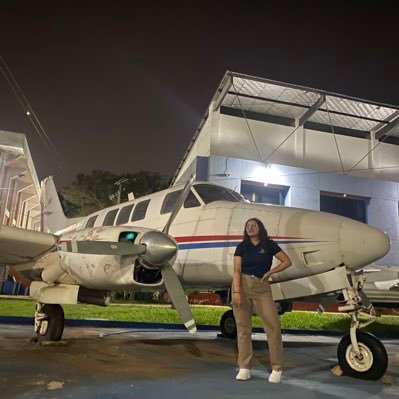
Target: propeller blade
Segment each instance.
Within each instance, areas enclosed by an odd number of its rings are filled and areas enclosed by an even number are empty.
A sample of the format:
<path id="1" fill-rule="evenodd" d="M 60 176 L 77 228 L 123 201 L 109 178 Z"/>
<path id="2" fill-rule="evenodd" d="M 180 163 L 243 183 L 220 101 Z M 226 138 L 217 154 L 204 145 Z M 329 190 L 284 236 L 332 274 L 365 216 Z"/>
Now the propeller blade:
<path id="1" fill-rule="evenodd" d="M 195 178 L 195 174 L 192 174 L 187 181 L 180 195 L 177 200 L 169 218 L 163 230 L 163 233 L 168 234 L 171 225 L 178 213 L 180 209 L 187 197 L 190 191 L 193 182 Z"/>
<path id="2" fill-rule="evenodd" d="M 196 324 L 194 319 L 183 289 L 178 277 L 170 264 L 169 263 L 164 265 L 164 266 L 161 270 L 162 277 L 166 288 L 174 306 L 182 321 L 189 333 L 194 333 L 197 331 Z"/>
<path id="3" fill-rule="evenodd" d="M 73 240 L 69 241 L 64 241 L 60 243 L 60 248 L 62 251 L 69 252 L 86 254 L 101 255 L 138 255 L 142 254 L 146 252 L 146 245 L 142 244 L 135 244 L 122 242 L 102 241 Z"/>

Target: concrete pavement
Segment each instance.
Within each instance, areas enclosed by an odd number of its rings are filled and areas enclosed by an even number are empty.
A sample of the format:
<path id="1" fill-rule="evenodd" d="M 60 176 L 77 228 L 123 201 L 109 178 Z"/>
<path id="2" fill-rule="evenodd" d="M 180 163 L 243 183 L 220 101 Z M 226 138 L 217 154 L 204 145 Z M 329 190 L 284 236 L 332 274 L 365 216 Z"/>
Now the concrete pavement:
<path id="1" fill-rule="evenodd" d="M 269 384 L 267 380 L 269 369 L 266 335 L 257 333 L 253 335 L 255 357 L 251 380 L 244 382 L 235 381 L 236 367 L 236 347 L 234 341 L 217 337 L 217 331 L 202 331 L 194 335 L 178 330 L 134 329 L 124 333 L 117 329 L 89 327 L 66 327 L 63 342 L 57 345 L 42 346 L 29 342 L 32 332 L 31 326 L 0 324 L 0 397 L 5 399 L 104 398 L 157 398 L 172 399 L 188 397 L 192 399 L 217 398 L 286 398 L 360 398 L 399 398 L 399 340 L 383 340 L 389 355 L 389 368 L 381 381 L 363 381 L 344 376 L 338 377 L 332 374 L 330 369 L 336 362 L 336 350 L 340 337 L 283 335 L 285 367 L 281 384 Z"/>

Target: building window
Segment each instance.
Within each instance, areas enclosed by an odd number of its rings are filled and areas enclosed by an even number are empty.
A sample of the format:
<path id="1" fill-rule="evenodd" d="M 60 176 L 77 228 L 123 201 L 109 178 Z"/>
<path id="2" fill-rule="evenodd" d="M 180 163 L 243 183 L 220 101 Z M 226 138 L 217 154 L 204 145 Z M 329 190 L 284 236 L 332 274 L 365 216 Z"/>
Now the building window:
<path id="1" fill-rule="evenodd" d="M 368 198 L 349 195 L 336 193 L 326 192 L 320 192 L 320 209 L 321 211 L 339 215 L 353 219 L 361 222 L 366 223 L 366 205 L 369 201 Z"/>
<path id="2" fill-rule="evenodd" d="M 285 198 L 288 191 L 289 187 L 277 185 L 268 185 L 266 186 L 262 183 L 255 182 L 249 181 L 241 181 L 241 193 L 245 198 L 251 202 L 271 204 L 281 205 L 285 205 Z"/>

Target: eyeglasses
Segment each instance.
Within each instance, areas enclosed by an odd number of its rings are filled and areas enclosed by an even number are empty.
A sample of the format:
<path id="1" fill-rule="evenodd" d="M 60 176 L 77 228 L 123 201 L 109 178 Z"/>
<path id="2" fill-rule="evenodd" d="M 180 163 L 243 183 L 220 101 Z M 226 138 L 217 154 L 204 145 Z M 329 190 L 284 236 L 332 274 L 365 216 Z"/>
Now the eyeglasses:
<path id="1" fill-rule="evenodd" d="M 246 224 L 246 229 L 251 228 L 256 228 L 259 226 L 256 224 L 248 224 L 247 226 Z"/>

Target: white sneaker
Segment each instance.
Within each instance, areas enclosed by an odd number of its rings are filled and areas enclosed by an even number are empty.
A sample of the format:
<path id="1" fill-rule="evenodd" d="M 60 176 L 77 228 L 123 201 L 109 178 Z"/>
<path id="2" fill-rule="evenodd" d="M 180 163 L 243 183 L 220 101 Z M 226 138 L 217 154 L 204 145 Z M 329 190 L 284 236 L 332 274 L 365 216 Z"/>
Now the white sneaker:
<path id="1" fill-rule="evenodd" d="M 251 378 L 250 371 L 249 369 L 239 369 L 239 371 L 237 375 L 236 376 L 236 380 L 243 381 L 245 381 Z"/>
<path id="2" fill-rule="evenodd" d="M 272 370 L 272 372 L 269 377 L 268 381 L 271 383 L 280 383 L 281 380 L 282 370 Z"/>

